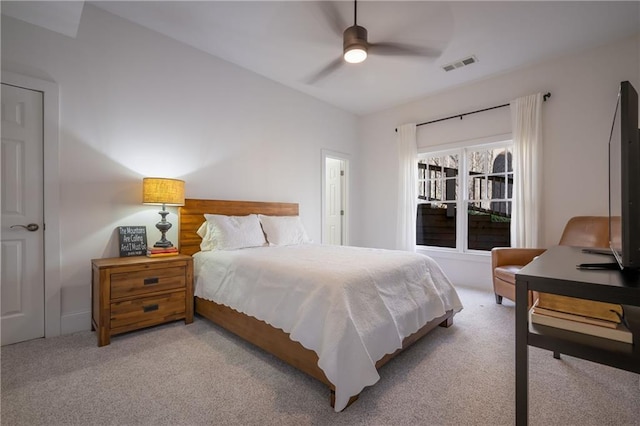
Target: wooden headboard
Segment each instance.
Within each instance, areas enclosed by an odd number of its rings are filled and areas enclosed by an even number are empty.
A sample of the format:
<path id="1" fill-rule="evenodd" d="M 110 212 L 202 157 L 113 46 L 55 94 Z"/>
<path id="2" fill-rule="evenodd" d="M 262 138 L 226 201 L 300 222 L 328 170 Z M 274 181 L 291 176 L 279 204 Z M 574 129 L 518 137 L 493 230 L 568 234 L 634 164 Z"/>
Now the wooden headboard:
<path id="1" fill-rule="evenodd" d="M 242 201 L 210 200 L 198 199 L 185 199 L 185 206 L 179 208 L 179 245 L 180 253 L 190 255 L 195 253 L 200 250 L 200 245 L 201 239 L 196 233 L 201 224 L 204 222 L 204 214 L 215 214 L 239 216 L 251 214 L 258 214 L 278 216 L 294 216 L 299 214 L 299 207 L 297 203 L 264 202 Z"/>

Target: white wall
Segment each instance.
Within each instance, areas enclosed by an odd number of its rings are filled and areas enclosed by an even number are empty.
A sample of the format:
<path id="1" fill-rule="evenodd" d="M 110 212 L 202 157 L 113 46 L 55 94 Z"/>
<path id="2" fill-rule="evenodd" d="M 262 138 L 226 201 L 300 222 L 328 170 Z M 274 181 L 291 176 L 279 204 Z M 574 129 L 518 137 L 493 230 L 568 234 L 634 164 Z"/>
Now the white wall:
<path id="1" fill-rule="evenodd" d="M 542 230 L 541 236 L 544 246 L 556 244 L 567 220 L 574 215 L 607 215 L 607 145 L 619 81 L 630 80 L 635 87 L 640 87 L 640 35 L 571 56 L 566 56 L 453 89 L 395 108 L 364 117 L 361 128 L 362 156 L 362 212 L 361 232 L 363 245 L 386 248 L 394 248 L 397 192 L 397 159 L 394 128 L 406 122 L 422 122 L 505 103 L 520 96 L 538 92 L 551 92 L 552 96 L 543 106 L 544 169 L 544 188 Z M 418 145 L 423 148 L 429 146 L 510 132 L 509 107 L 418 128 Z M 433 253 L 454 283 L 491 289 L 489 256 L 455 256 Z"/>
<path id="2" fill-rule="evenodd" d="M 299 202 L 302 219 L 312 240 L 321 241 L 321 149 L 347 153 L 352 159 L 350 166 L 354 177 L 358 172 L 357 117 L 221 60 L 189 47 L 86 4 L 76 39 L 2 16 L 2 69 L 56 82 L 60 89 L 60 200 L 62 333 L 90 328 L 90 259 L 118 255 L 114 230 L 119 225 L 146 225 L 150 243 L 160 238 L 154 224 L 159 220 L 158 207 L 141 205 L 142 176 L 176 177 L 186 180 L 186 197 L 201 198 Z M 358 204 L 355 196 L 351 203 L 353 221 L 358 219 Z M 176 225 L 167 237 L 177 245 Z M 175 225 L 177 220 L 175 207 L 167 219 Z"/>

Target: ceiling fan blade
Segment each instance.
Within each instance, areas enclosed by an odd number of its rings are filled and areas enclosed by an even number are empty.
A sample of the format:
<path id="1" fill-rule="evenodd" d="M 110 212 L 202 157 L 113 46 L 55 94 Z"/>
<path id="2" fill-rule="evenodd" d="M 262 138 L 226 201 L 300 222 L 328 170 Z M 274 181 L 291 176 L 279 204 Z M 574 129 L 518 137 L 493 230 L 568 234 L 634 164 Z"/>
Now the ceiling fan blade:
<path id="1" fill-rule="evenodd" d="M 337 7 L 336 2 L 330 1 L 318 1 L 318 7 L 324 19 L 329 27 L 337 36 L 342 37 L 344 29 L 348 26 L 339 12 Z"/>
<path id="2" fill-rule="evenodd" d="M 314 74 L 306 80 L 307 84 L 314 84 L 324 78 L 330 74 L 335 71 L 345 63 L 342 57 L 338 57 L 326 66 L 319 71 Z"/>
<path id="3" fill-rule="evenodd" d="M 439 57 L 441 53 L 439 50 L 431 48 L 423 47 L 401 43 L 389 42 L 382 42 L 378 43 L 369 43 L 369 52 L 372 54 L 390 56 L 421 56 L 427 58 L 432 58 Z"/>

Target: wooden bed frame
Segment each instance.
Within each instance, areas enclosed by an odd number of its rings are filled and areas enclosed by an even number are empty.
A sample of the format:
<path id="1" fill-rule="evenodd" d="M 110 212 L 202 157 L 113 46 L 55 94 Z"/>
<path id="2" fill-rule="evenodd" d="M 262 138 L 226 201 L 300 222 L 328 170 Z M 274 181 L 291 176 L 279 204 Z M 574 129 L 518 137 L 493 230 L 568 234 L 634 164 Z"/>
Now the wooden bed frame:
<path id="1" fill-rule="evenodd" d="M 335 388 L 318 366 L 318 356 L 314 351 L 307 349 L 297 342 L 290 339 L 289 334 L 262 321 L 211 301 L 195 297 L 195 312 L 227 330 L 272 354 L 289 364 L 326 384 L 330 390 L 330 401 L 333 408 L 335 400 Z M 250 214 L 257 214 L 287 216 L 294 216 L 299 214 L 298 204 L 290 203 L 233 201 L 187 199 L 184 206 L 180 208 L 179 245 L 181 254 L 194 255 L 199 249 L 201 238 L 195 233 L 204 220 L 204 213 L 240 216 Z M 375 364 L 378 369 L 398 354 L 438 326 L 449 327 L 453 322 L 453 312 L 449 310 L 446 314 L 431 321 L 415 333 L 404 339 L 402 348 L 391 354 L 386 355 Z M 349 405 L 357 399 L 358 395 L 350 397 Z"/>

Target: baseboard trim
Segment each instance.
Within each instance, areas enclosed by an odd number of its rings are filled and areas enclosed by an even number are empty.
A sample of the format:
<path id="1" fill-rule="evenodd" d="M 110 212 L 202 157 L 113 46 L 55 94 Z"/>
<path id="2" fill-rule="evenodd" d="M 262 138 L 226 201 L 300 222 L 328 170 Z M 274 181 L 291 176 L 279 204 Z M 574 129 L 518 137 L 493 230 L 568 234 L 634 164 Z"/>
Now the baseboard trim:
<path id="1" fill-rule="evenodd" d="M 86 311 L 84 312 L 79 312 L 64 314 L 61 317 L 61 334 L 68 334 L 77 332 L 82 331 L 87 331 L 91 329 L 91 311 Z"/>

